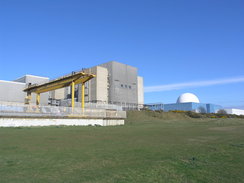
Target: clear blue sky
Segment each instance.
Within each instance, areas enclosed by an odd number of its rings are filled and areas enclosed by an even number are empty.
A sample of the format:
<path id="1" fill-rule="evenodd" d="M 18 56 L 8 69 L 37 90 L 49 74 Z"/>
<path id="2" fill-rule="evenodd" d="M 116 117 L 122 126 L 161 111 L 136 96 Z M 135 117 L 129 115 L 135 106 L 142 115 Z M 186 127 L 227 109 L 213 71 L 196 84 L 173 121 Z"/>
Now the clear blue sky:
<path id="1" fill-rule="evenodd" d="M 145 94 L 145 103 L 156 102 L 173 103 L 182 92 L 193 92 L 199 97 L 201 102 L 220 104 L 226 107 L 244 107 L 244 0 L 238 0 L 118 0 L 4 0 L 0 0 L 0 80 L 13 80 L 25 74 L 39 75 L 54 78 L 78 69 L 92 66 L 109 61 L 114 60 L 137 67 L 140 75 L 144 77 L 144 87 L 151 87 L 185 83 L 218 80 L 233 78 L 241 78 L 240 82 L 231 82 L 201 86 L 186 86 L 181 88 L 147 92 Z"/>

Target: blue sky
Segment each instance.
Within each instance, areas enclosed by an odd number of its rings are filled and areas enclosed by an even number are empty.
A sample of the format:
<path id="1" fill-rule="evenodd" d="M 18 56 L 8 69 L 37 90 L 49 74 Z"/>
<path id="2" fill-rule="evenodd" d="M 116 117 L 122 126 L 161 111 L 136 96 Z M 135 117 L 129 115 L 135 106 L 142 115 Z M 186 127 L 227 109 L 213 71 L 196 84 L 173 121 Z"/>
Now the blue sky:
<path id="1" fill-rule="evenodd" d="M 145 103 L 151 103 L 156 102 L 173 103 L 181 93 L 191 92 L 197 95 L 201 102 L 219 104 L 225 107 L 235 107 L 244 108 L 244 0 L 238 0 L 143 0 L 49 0 L 0 0 L 0 80 L 13 80 L 25 74 L 39 75 L 54 78 L 73 71 L 114 60 L 137 67 L 140 75 L 144 77 L 145 95 Z M 201 83 L 192 85 L 188 83 Z M 171 87 L 176 85 L 182 87 Z M 230 80 L 233 82 L 225 82 Z"/>

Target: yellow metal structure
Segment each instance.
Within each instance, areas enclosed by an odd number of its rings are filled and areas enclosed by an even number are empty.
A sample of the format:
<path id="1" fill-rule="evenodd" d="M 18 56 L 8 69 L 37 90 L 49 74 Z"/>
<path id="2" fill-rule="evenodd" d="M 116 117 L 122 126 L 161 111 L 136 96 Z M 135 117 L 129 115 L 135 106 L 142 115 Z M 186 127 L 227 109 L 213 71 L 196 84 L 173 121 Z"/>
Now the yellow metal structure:
<path id="1" fill-rule="evenodd" d="M 73 108 L 75 104 L 75 99 L 74 101 L 75 97 L 75 86 L 74 82 L 72 82 L 71 87 L 71 96 L 72 102 L 71 100 L 72 105 L 72 109 Z"/>
<path id="2" fill-rule="evenodd" d="M 85 90 L 85 85 L 86 84 L 82 83 L 81 87 L 82 89 L 81 90 L 82 94 L 81 92 L 82 100 L 82 106 L 81 106 L 84 110 L 84 101 L 85 99 L 84 98 L 85 94 L 84 96 Z"/>
<path id="3" fill-rule="evenodd" d="M 40 103 L 40 93 L 36 93 L 36 105 L 39 105 Z"/>
<path id="4" fill-rule="evenodd" d="M 81 103 L 81 107 L 84 108 L 84 102 L 85 104 L 84 97 L 84 90 L 85 82 L 86 82 L 95 77 L 95 75 L 86 73 L 84 72 L 76 72 L 71 74 L 51 81 L 43 84 L 38 84 L 30 85 L 22 91 L 27 92 L 26 102 L 24 103 L 29 104 L 31 98 L 31 93 L 36 93 L 36 105 L 39 105 L 40 103 L 40 94 L 43 93 L 54 90 L 66 87 L 71 86 L 71 104 L 73 109 L 75 105 L 75 85 L 77 84 L 81 84 L 82 92 L 81 99 L 82 97 Z"/>

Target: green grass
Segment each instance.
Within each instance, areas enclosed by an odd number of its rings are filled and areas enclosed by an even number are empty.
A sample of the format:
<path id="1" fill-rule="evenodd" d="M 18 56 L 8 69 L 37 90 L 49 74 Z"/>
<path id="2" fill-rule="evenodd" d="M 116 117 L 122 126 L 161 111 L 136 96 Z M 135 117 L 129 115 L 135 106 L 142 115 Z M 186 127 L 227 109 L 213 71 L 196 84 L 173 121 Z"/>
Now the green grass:
<path id="1" fill-rule="evenodd" d="M 91 182 L 112 183 L 116 182 L 121 183 L 130 182 L 149 183 L 164 182 L 168 183 L 183 182 L 209 182 L 231 183 L 244 182 L 244 119 L 193 119 L 181 114 L 149 112 L 130 112 L 125 126 L 105 127 L 47 127 L 25 128 L 0 128 L 0 182 Z"/>

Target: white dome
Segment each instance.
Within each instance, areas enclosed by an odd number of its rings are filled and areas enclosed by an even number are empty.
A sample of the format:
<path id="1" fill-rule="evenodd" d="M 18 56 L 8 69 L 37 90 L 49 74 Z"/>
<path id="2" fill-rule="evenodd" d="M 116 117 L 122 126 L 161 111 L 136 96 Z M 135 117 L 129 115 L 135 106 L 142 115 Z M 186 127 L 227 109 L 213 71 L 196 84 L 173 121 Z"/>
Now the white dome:
<path id="1" fill-rule="evenodd" d="M 197 96 L 191 93 L 184 93 L 180 95 L 177 100 L 177 103 L 188 103 L 189 102 L 200 103 L 200 102 Z"/>

